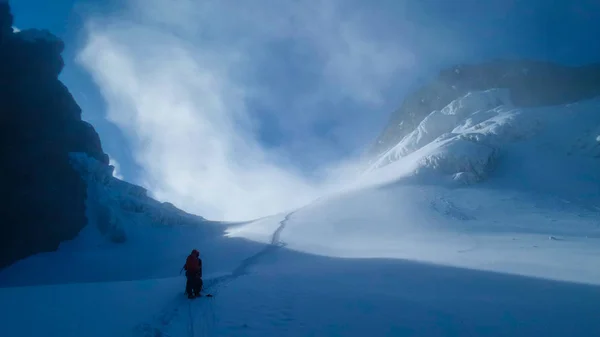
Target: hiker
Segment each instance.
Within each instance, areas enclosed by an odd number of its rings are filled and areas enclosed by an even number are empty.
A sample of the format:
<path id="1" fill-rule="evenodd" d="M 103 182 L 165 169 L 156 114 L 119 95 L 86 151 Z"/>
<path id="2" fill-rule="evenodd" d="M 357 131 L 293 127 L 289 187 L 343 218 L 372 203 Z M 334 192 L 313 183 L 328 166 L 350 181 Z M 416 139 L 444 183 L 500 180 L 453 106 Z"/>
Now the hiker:
<path id="1" fill-rule="evenodd" d="M 188 298 L 192 299 L 192 298 L 201 296 L 200 292 L 202 289 L 203 284 L 202 277 L 202 261 L 199 256 L 199 251 L 195 249 L 191 253 L 187 258 L 184 268 L 186 271 L 186 293 L 188 294 Z"/>

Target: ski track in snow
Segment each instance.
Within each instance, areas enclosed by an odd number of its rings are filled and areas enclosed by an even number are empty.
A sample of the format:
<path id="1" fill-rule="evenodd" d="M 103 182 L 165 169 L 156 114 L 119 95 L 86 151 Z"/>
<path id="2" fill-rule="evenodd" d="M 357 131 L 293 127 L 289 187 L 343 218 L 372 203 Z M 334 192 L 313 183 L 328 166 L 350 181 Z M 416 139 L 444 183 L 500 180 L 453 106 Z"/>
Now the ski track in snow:
<path id="1" fill-rule="evenodd" d="M 167 331 L 179 317 L 185 317 L 188 321 L 187 332 L 186 336 L 194 337 L 197 336 L 209 336 L 216 320 L 214 313 L 214 303 L 211 298 L 202 298 L 192 301 L 182 297 L 175 299 L 175 302 L 153 318 L 153 323 L 142 323 L 135 327 L 134 332 L 134 336 L 145 337 L 175 337 L 182 336 L 180 333 L 172 334 Z M 217 294 L 223 286 L 234 281 L 240 277 L 248 274 L 248 269 L 257 264 L 262 257 L 271 253 L 275 250 L 285 246 L 285 243 L 281 242 L 280 237 L 287 223 L 296 211 L 289 212 L 280 222 L 278 227 L 272 234 L 270 243 L 255 254 L 245 259 L 229 274 L 205 280 L 204 290 L 208 293 Z M 184 316 L 182 312 L 187 302 L 187 315 Z M 202 324 L 196 329 L 195 321 L 199 321 Z M 200 312 L 199 317 L 195 318 L 194 312 Z M 199 301 L 198 305 L 194 304 Z"/>

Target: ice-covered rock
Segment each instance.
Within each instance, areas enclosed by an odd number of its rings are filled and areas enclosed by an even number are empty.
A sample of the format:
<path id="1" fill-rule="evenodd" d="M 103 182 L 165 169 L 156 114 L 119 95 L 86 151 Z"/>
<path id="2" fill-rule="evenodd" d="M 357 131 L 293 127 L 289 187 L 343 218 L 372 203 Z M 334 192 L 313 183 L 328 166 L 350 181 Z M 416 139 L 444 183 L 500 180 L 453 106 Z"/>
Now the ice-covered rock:
<path id="1" fill-rule="evenodd" d="M 421 158 L 415 171 L 416 175 L 432 173 L 433 172 L 451 176 L 455 179 L 461 179 L 460 182 L 465 183 L 471 183 L 480 181 L 485 179 L 492 170 L 499 154 L 496 148 L 458 138 L 456 138 L 445 142 L 445 143 Z"/>
<path id="2" fill-rule="evenodd" d="M 402 157 L 415 151 L 436 139 L 440 137 L 451 137 L 450 133 L 459 133 L 477 125 L 488 118 L 495 114 L 493 110 L 501 106 L 509 108 L 511 104 L 508 91 L 497 89 L 474 93 L 469 93 L 460 99 L 453 101 L 441 110 L 431 112 L 418 126 L 415 130 L 410 133 L 396 146 L 389 153 L 396 158 Z"/>
<path id="3" fill-rule="evenodd" d="M 72 165 L 87 183 L 86 212 L 88 224 L 95 228 L 110 241 L 116 243 L 123 243 L 131 236 L 130 232 L 136 232 L 138 226 L 194 226 L 206 221 L 204 218 L 184 212 L 168 202 L 160 202 L 149 197 L 145 188 L 118 179 L 113 176 L 114 167 L 83 153 L 71 153 L 70 156 Z"/>

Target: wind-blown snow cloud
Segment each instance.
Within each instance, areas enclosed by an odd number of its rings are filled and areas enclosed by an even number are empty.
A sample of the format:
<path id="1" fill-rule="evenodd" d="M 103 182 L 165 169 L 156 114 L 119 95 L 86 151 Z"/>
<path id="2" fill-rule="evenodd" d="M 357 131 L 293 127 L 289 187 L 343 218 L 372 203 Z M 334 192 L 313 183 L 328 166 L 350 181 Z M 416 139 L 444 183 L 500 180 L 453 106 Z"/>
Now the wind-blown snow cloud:
<path id="1" fill-rule="evenodd" d="M 123 180 L 124 180 L 124 178 L 120 172 L 120 166 L 118 162 L 113 158 L 111 157 L 109 161 L 109 165 L 111 165 L 114 167 L 113 176 L 118 179 Z"/>
<path id="2" fill-rule="evenodd" d="M 135 160 L 144 170 L 142 181 L 157 197 L 209 218 L 235 220 L 257 217 L 299 206 L 317 197 L 322 191 L 325 180 L 310 177 L 293 163 L 294 156 L 314 156 L 319 160 L 325 159 L 338 149 L 332 144 L 359 138 L 355 127 L 368 117 L 349 118 L 343 108 L 342 102 L 351 101 L 367 109 L 379 106 L 382 101 L 381 93 L 397 75 L 415 63 L 413 54 L 383 37 L 374 38 L 376 33 L 358 12 L 351 12 L 342 1 L 289 2 L 285 1 L 204 1 L 130 0 L 128 8 L 111 17 L 89 19 L 87 40 L 78 60 L 91 74 L 98 85 L 108 105 L 107 118 L 124 131 L 132 145 Z M 323 164 L 328 167 L 340 165 L 329 160 Z"/>

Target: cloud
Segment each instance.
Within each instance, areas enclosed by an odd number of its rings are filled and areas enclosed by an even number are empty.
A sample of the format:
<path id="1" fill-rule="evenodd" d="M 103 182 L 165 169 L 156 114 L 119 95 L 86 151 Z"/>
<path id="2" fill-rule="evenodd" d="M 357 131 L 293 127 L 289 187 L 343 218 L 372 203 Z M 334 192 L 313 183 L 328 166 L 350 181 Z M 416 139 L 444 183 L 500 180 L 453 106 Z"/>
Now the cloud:
<path id="1" fill-rule="evenodd" d="M 118 179 L 123 180 L 124 180 L 124 177 L 121 175 L 120 170 L 120 166 L 119 164 L 114 158 L 110 157 L 109 161 L 109 165 L 111 165 L 114 167 L 113 176 Z"/>
<path id="2" fill-rule="evenodd" d="M 134 159 L 144 170 L 141 180 L 159 198 L 211 219 L 241 220 L 270 214 L 299 206 L 319 196 L 339 171 L 331 168 L 346 166 L 347 159 L 339 152 L 355 145 L 362 136 L 355 129 L 370 118 L 366 113 L 348 116 L 347 104 L 364 109 L 374 109 L 383 103 L 382 93 L 398 74 L 414 65 L 415 57 L 410 51 L 390 42 L 389 36 L 371 28 L 371 22 L 341 1 L 288 2 L 271 0 L 247 2 L 230 1 L 154 0 L 130 0 L 126 8 L 110 16 L 89 18 L 87 29 L 87 40 L 77 59 L 92 75 L 107 103 L 107 118 L 123 130 L 134 150 Z M 317 174 L 299 165 L 296 157 L 321 164 Z"/>
<path id="3" fill-rule="evenodd" d="M 12 28 L 14 33 L 16 33 L 20 32 L 20 28 L 19 30 L 18 28 L 13 26 Z"/>

